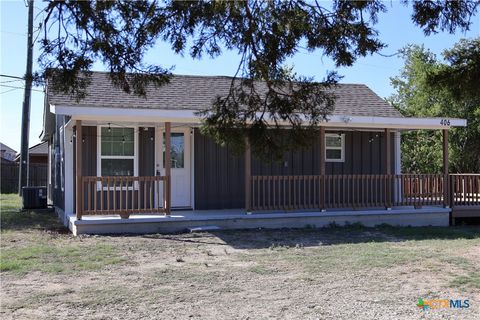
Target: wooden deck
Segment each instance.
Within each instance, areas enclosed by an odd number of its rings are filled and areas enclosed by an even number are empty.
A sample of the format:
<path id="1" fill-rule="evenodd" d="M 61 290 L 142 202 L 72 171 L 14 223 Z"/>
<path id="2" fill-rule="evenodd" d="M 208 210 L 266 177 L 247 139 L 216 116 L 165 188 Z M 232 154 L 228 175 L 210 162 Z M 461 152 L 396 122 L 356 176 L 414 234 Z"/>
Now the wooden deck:
<path id="1" fill-rule="evenodd" d="M 332 209 L 351 210 L 366 210 L 408 207 L 419 208 L 430 206 L 453 208 L 454 217 L 471 216 L 480 216 L 480 174 L 451 174 L 446 176 L 438 174 L 403 174 L 399 175 L 306 175 L 284 176 L 251 176 L 248 182 L 250 192 L 246 198 L 246 212 L 268 212 L 323 211 Z M 169 214 L 170 203 L 168 176 L 129 177 L 81 177 L 81 192 L 84 201 L 80 201 L 81 213 L 76 215 L 79 220 L 92 215 L 118 215 L 123 218 L 127 218 L 131 215 L 146 214 Z"/>

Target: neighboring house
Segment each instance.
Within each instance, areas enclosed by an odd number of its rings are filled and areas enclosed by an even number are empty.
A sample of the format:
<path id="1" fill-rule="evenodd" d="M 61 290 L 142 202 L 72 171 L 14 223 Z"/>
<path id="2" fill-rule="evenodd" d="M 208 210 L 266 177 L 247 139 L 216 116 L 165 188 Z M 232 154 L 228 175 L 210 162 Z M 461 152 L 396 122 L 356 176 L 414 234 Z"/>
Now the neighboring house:
<path id="1" fill-rule="evenodd" d="M 0 155 L 1 159 L 4 159 L 10 161 L 14 161 L 15 158 L 17 153 L 16 151 L 6 145 L 2 143 L 0 143 Z"/>
<path id="2" fill-rule="evenodd" d="M 29 161 L 28 184 L 30 186 L 46 186 L 48 177 L 48 142 L 45 141 L 29 148 Z M 18 193 L 19 173 L 20 154 L 16 154 L 16 152 L 2 144 L 2 155 L 1 178 L 0 191 L 3 193 Z M 3 158 L 4 155 L 8 155 L 9 161 Z"/>
<path id="3" fill-rule="evenodd" d="M 341 223 L 358 221 L 370 225 L 385 223 L 408 225 L 448 225 L 453 198 L 447 193 L 448 175 L 448 130 L 455 126 L 465 126 L 467 121 L 460 119 L 406 118 L 363 84 L 339 84 L 334 92 L 337 97 L 335 111 L 320 125 L 318 139 L 311 147 L 302 151 L 288 153 L 281 162 L 264 163 L 251 156 L 249 147 L 244 155 L 237 156 L 200 132 L 201 119 L 196 116 L 196 111 L 209 107 L 215 97 L 227 94 L 232 78 L 219 76 L 174 76 L 169 84 L 158 88 L 148 88 L 146 98 L 130 95 L 113 86 L 106 73 L 94 72 L 85 99 L 78 101 L 64 94 L 56 93 L 47 85 L 46 92 L 43 140 L 49 143 L 51 171 L 49 182 L 52 200 L 60 216 L 74 233 L 156 232 L 180 230 L 187 227 L 216 226 L 225 228 L 321 226 L 333 222 Z M 419 129 L 444 130 L 444 175 L 422 175 L 402 174 L 400 159 L 401 131 Z"/>
<path id="4" fill-rule="evenodd" d="M 28 155 L 29 153 L 29 163 L 32 164 L 48 164 L 48 143 L 49 142 L 46 141 L 39 143 L 29 148 Z M 15 157 L 15 161 L 18 163 L 20 160 L 20 154 L 19 154 Z"/>

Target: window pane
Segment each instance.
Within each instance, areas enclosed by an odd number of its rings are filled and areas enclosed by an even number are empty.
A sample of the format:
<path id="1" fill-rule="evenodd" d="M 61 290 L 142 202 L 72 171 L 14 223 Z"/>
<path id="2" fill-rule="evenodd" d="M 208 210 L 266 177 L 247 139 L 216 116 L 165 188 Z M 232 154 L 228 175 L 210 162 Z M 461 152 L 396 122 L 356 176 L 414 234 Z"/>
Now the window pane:
<path id="1" fill-rule="evenodd" d="M 104 155 L 111 155 L 111 144 L 108 142 L 104 142 L 102 138 L 101 149 L 101 154 Z"/>
<path id="2" fill-rule="evenodd" d="M 341 158 L 341 150 L 331 149 L 327 149 L 326 152 L 326 159 L 331 160 L 340 160 Z"/>
<path id="3" fill-rule="evenodd" d="M 174 168 L 184 168 L 184 134 L 182 133 L 171 133 L 171 167 Z M 163 163 L 165 163 L 165 151 L 163 153 Z M 163 149 L 165 150 L 165 144 L 164 143 Z M 164 137 L 165 139 L 165 135 L 164 133 Z"/>
<path id="4" fill-rule="evenodd" d="M 134 128 L 117 128 L 101 127 L 101 154 L 107 156 L 111 155 L 112 156 L 134 156 Z"/>
<path id="5" fill-rule="evenodd" d="M 102 176 L 133 176 L 134 172 L 134 159 L 101 159 L 101 170 Z"/>
<path id="6" fill-rule="evenodd" d="M 111 142 L 110 145 L 110 149 L 111 151 L 109 155 L 118 156 L 124 155 L 123 154 L 123 148 L 124 150 L 123 144 L 125 143 L 121 142 Z"/>
<path id="7" fill-rule="evenodd" d="M 123 155 L 133 156 L 134 154 L 134 143 L 133 141 L 131 142 L 127 142 L 123 143 Z"/>
<path id="8" fill-rule="evenodd" d="M 341 147 L 341 136 L 326 136 L 326 146 L 329 147 Z"/>

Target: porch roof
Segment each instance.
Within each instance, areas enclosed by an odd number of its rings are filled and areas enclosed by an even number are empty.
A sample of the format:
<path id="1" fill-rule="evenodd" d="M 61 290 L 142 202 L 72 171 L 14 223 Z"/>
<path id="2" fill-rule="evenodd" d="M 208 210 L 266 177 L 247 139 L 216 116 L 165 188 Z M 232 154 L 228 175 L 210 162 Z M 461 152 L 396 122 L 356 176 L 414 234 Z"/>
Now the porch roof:
<path id="1" fill-rule="evenodd" d="M 126 123 L 136 123 L 142 125 L 154 125 L 158 123 L 169 122 L 186 124 L 195 126 L 201 124 L 201 120 L 196 114 L 196 110 L 177 110 L 145 109 L 109 108 L 60 106 L 50 105 L 50 111 L 55 114 L 72 116 L 72 120 L 84 120 L 88 123 L 98 124 L 117 123 L 121 122 Z M 327 121 L 320 123 L 320 126 L 335 129 L 370 129 L 375 130 L 388 128 L 402 130 L 433 129 L 448 129 L 452 127 L 462 127 L 466 126 L 466 120 L 462 119 L 442 118 L 416 118 L 394 117 L 362 116 L 350 116 L 334 114 L 327 116 Z M 288 122 L 284 124 L 288 127 Z"/>
<path id="2" fill-rule="evenodd" d="M 232 78 L 223 76 L 195 76 L 177 75 L 173 76 L 169 84 L 156 88 L 151 87 L 147 88 L 147 97 L 141 97 L 126 93 L 112 84 L 107 73 L 93 72 L 91 85 L 87 88 L 87 95 L 85 99 L 79 101 L 65 94 L 53 92 L 47 88 L 47 106 L 51 113 L 72 116 L 73 120 L 87 120 L 105 123 L 119 121 L 143 123 L 172 122 L 190 124 L 198 124 L 202 121 L 195 112 L 209 107 L 217 96 L 224 95 L 228 92 Z M 336 96 L 335 109 L 332 115 L 328 116 L 328 120 L 319 125 L 333 128 L 398 129 L 446 129 L 456 126 L 466 126 L 466 121 L 462 119 L 430 118 L 405 118 L 394 108 L 377 95 L 364 84 L 340 84 L 333 89 Z"/>

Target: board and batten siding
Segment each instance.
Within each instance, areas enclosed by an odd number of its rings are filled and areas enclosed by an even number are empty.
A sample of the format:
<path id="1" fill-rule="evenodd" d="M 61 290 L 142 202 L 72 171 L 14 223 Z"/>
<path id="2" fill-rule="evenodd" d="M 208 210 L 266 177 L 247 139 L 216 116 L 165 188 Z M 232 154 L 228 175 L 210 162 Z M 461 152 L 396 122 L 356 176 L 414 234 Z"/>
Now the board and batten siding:
<path id="1" fill-rule="evenodd" d="M 245 165 L 243 156 L 234 155 L 228 147 L 222 147 L 215 143 L 212 139 L 201 134 L 198 129 L 194 129 L 194 165 L 195 209 L 238 209 L 244 207 L 244 171 Z M 385 170 L 384 165 L 384 132 L 345 131 L 345 162 L 326 162 L 326 174 L 383 174 Z M 320 171 L 319 164 L 319 138 L 317 138 L 312 147 L 293 152 L 288 152 L 281 161 L 266 162 L 252 158 L 252 175 L 318 175 Z M 391 137 L 392 141 L 391 148 L 392 159 L 391 168 L 395 168 L 394 145 L 394 135 L 392 132 Z M 335 133 L 330 131 L 326 133 Z"/>
<path id="2" fill-rule="evenodd" d="M 244 197 L 245 192 L 244 181 L 245 168 L 243 156 L 236 155 L 227 147 L 222 147 L 215 143 L 212 139 L 201 134 L 198 129 L 194 129 L 194 188 L 195 192 L 194 196 L 195 206 L 196 209 L 215 209 L 242 208 L 245 202 Z"/>
<path id="3" fill-rule="evenodd" d="M 150 127 L 146 130 L 142 127 L 138 132 L 138 167 L 139 176 L 153 176 L 155 173 L 154 165 L 155 165 L 155 127 Z M 82 126 L 83 141 L 82 148 L 82 176 L 97 176 L 97 126 Z M 75 163 L 76 155 L 76 148 L 73 148 L 73 182 L 76 178 L 76 167 Z M 74 182 L 74 202 L 75 204 L 76 190 L 76 185 Z M 76 142 L 76 137 L 72 137 L 74 146 Z"/>
<path id="4" fill-rule="evenodd" d="M 140 127 L 139 130 L 138 145 L 139 143 L 138 152 L 138 168 L 139 176 L 155 176 L 155 127 Z"/>

